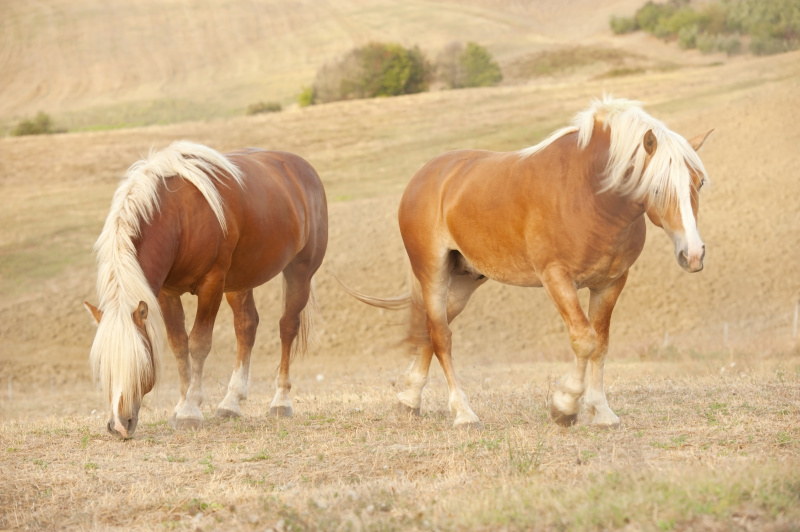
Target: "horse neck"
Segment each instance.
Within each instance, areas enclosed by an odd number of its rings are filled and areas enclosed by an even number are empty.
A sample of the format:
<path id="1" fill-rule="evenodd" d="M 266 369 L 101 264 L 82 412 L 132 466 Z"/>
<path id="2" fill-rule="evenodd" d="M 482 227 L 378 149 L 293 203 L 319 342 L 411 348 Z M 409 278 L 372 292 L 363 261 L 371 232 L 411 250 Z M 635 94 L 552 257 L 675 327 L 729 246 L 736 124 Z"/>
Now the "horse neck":
<path id="1" fill-rule="evenodd" d="M 595 125 L 593 134 L 589 144 L 585 149 L 591 162 L 585 176 L 586 184 L 592 191 L 592 196 L 596 212 L 607 222 L 622 229 L 629 227 L 641 220 L 645 213 L 645 207 L 643 203 L 635 201 L 612 190 L 600 192 L 602 180 L 609 160 L 610 132 L 604 128 L 602 122 L 598 121 Z"/>

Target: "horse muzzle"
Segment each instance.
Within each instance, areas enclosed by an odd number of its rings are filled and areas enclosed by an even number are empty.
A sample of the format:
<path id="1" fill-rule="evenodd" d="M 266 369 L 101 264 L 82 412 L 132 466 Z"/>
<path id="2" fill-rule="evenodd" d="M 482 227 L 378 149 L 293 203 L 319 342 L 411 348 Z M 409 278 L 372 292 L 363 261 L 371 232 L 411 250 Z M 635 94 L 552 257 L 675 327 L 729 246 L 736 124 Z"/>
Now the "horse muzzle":
<path id="1" fill-rule="evenodd" d="M 680 266 L 686 271 L 690 273 L 695 273 L 701 271 L 703 268 L 703 261 L 705 254 L 705 245 L 701 245 L 698 250 L 695 250 L 691 252 L 687 252 L 687 250 L 681 250 L 677 255 L 677 260 Z"/>
<path id="2" fill-rule="evenodd" d="M 138 423 L 138 415 L 133 415 L 128 417 L 124 416 L 116 417 L 112 417 L 107 424 L 107 429 L 109 433 L 122 439 L 128 439 L 132 438 Z"/>

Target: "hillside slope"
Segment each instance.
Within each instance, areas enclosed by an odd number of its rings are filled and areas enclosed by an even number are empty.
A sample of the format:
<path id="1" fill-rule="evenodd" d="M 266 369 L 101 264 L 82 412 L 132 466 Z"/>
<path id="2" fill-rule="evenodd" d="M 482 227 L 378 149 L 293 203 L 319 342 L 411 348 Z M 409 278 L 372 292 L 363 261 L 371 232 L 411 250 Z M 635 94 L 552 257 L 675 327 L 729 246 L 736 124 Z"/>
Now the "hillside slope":
<path id="1" fill-rule="evenodd" d="M 432 57 L 452 40 L 476 41 L 488 47 L 502 62 L 556 43 L 572 43 L 599 33 L 608 33 L 607 22 L 610 13 L 629 12 L 638 2 L 629 0 L 557 3 L 538 0 L 516 2 L 475 0 L 470 2 L 374 0 L 296 0 L 193 1 L 45 0 L 34 2 L 4 2 L 0 19 L 0 130 L 40 110 L 53 115 L 62 126 L 73 128 L 115 127 L 227 116 L 241 112 L 247 105 L 259 101 L 293 102 L 303 86 L 312 83 L 317 68 L 356 46 L 373 40 L 396 41 L 407 46 L 418 44 Z"/>

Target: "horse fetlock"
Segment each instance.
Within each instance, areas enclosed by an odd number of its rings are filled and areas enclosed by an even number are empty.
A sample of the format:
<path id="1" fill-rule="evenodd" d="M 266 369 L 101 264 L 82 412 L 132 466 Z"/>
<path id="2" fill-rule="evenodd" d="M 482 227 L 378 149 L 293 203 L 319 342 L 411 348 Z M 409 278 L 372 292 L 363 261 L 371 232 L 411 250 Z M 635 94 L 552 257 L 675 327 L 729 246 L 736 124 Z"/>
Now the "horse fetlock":
<path id="1" fill-rule="evenodd" d="M 570 372 L 556 383 L 556 391 L 574 396 L 574 400 L 576 400 L 582 396 L 585 390 L 585 384 L 581 378 L 573 376 Z"/>
<path id="2" fill-rule="evenodd" d="M 454 426 L 456 426 L 479 423 L 479 419 L 470 407 L 466 395 L 460 390 L 450 396 L 449 405 L 451 412 L 455 416 Z"/>
<path id="3" fill-rule="evenodd" d="M 553 394 L 551 401 L 551 410 L 563 415 L 578 415 L 580 403 L 577 395 L 559 390 L 556 390 Z"/>
<path id="4" fill-rule="evenodd" d="M 419 410 L 421 403 L 421 390 L 413 389 L 408 389 L 404 391 L 397 394 L 398 399 L 400 403 L 406 406 L 411 409 L 415 409 Z"/>

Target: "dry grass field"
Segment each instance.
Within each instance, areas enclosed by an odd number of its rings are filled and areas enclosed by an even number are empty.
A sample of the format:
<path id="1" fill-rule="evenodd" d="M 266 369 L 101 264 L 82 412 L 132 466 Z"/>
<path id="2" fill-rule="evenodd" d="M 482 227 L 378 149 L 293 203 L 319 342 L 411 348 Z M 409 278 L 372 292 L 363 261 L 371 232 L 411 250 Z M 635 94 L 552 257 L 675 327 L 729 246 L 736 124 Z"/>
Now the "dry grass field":
<path id="1" fill-rule="evenodd" d="M 800 530 L 800 353 L 792 330 L 800 292 L 800 52 L 763 58 L 701 56 L 639 34 L 613 39 L 607 29 L 608 14 L 630 12 L 641 2 L 510 2 L 504 1 L 310 2 L 289 10 L 279 2 L 56 2 L 4 3 L 0 20 L 0 126 L 43 109 L 78 132 L 0 140 L 0 529 L 377 530 Z M 395 395 L 408 360 L 397 346 L 402 316 L 365 306 L 344 295 L 331 273 L 367 294 L 393 295 L 403 291 L 404 256 L 396 221 L 396 205 L 407 180 L 428 158 L 452 148 L 517 149 L 534 144 L 603 92 L 645 101 L 650 112 L 687 137 L 716 127 L 701 155 L 712 179 L 701 200 L 700 231 L 708 247 L 705 271 L 689 276 L 676 265 L 669 240 L 654 226 L 615 311 L 606 381 L 610 404 L 623 421 L 618 431 L 593 430 L 583 414 L 573 428 L 556 427 L 546 416 L 549 390 L 571 361 L 566 329 L 543 291 L 486 284 L 454 324 L 454 361 L 483 430 L 454 430 L 446 402 L 446 384 L 434 363 L 419 419 L 395 413 Z M 268 418 L 277 361 L 280 282 L 271 282 L 255 292 L 261 323 L 253 358 L 249 397 L 240 420 L 219 421 L 210 416 L 226 389 L 235 349 L 231 312 L 223 304 L 205 374 L 207 423 L 199 431 L 175 432 L 166 423 L 178 394 L 174 359 L 167 353 L 163 383 L 144 403 L 135 439 L 121 442 L 106 434 L 106 406 L 91 382 L 87 360 L 94 330 L 80 303 L 95 300 L 92 251 L 120 176 L 142 154 L 184 137 L 223 150 L 249 145 L 293 151 L 310 160 L 324 180 L 330 203 L 330 250 L 316 281 L 321 309 L 318 346 L 292 366 L 295 418 Z M 456 38 L 484 43 L 517 75 L 500 87 L 331 104 L 250 117 L 235 116 L 256 99 L 289 102 L 321 64 L 355 45 L 379 37 L 436 50 Z M 184 298 L 191 322 L 193 298 Z"/>

